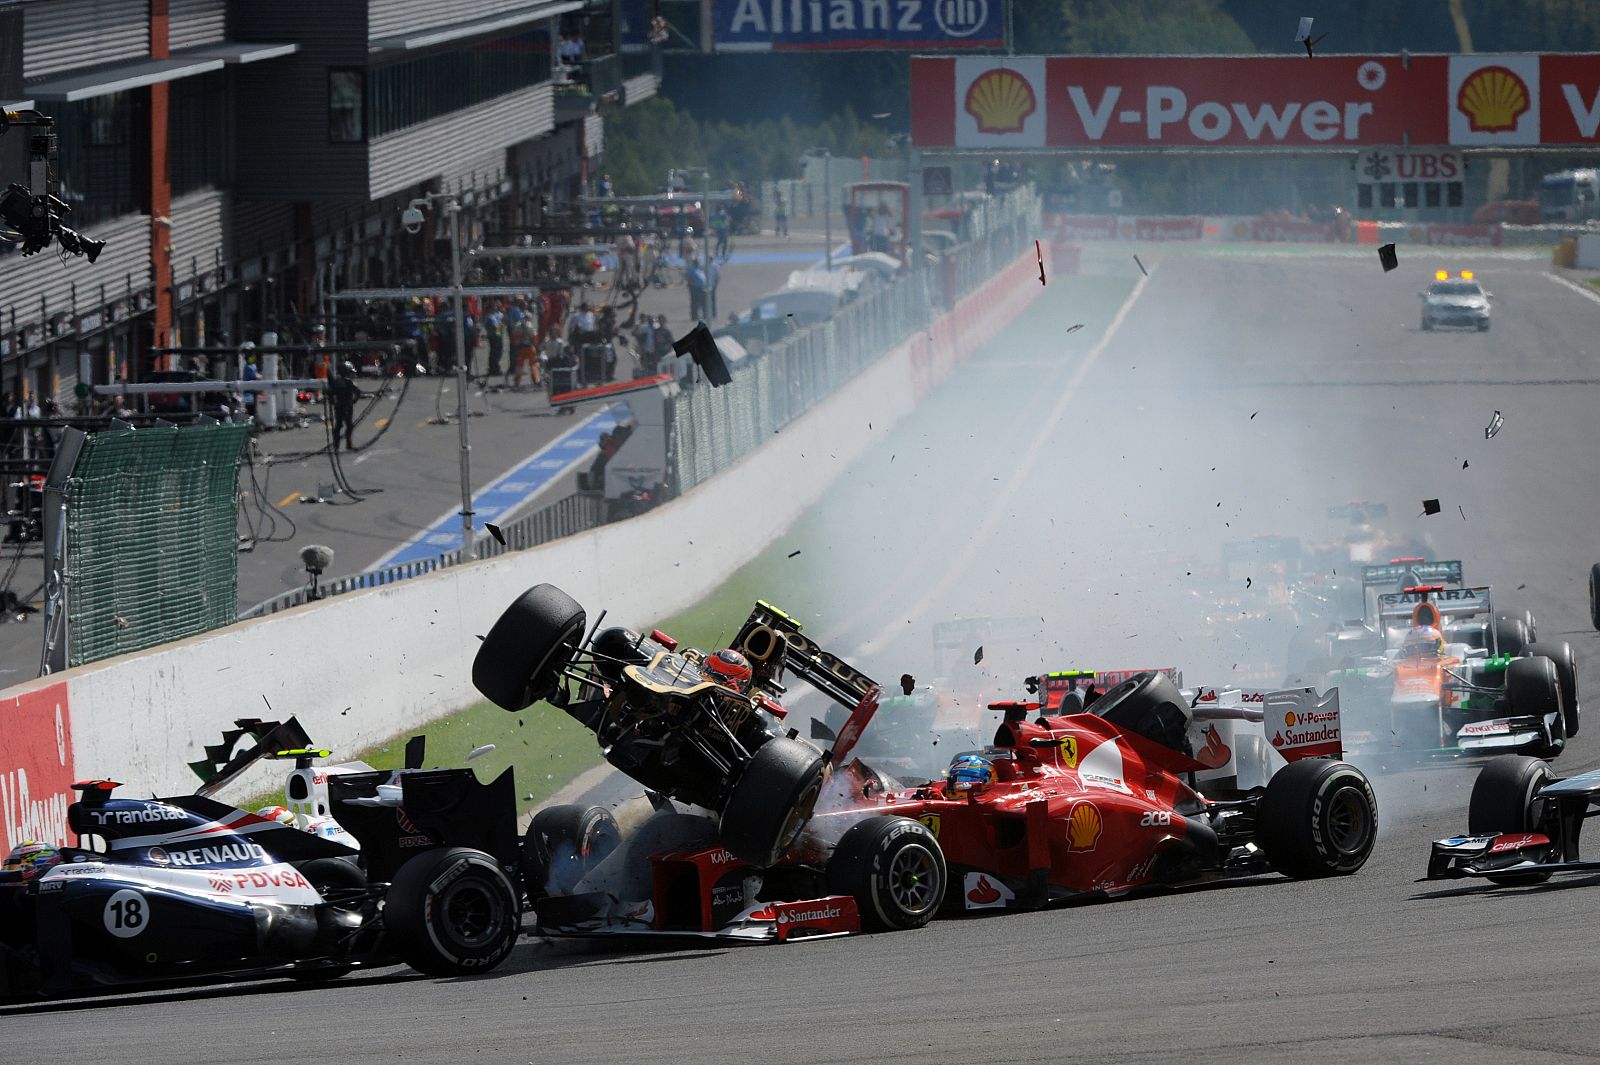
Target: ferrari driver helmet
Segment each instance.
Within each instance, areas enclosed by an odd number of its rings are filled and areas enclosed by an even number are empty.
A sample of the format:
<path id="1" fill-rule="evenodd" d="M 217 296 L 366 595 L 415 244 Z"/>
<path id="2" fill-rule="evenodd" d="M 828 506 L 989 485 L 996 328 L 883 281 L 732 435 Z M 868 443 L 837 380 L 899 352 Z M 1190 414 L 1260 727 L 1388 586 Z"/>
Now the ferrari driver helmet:
<path id="1" fill-rule="evenodd" d="M 0 872 L 20 873 L 22 881 L 29 881 L 40 877 L 51 867 L 62 861 L 62 855 L 57 848 L 49 844 L 36 841 L 25 841 L 12 848 L 0 868 Z"/>
<path id="2" fill-rule="evenodd" d="M 980 792 L 994 782 L 996 774 L 993 762 L 982 755 L 968 752 L 953 759 L 948 772 L 946 786 L 946 798 L 956 798 Z"/>
<path id="3" fill-rule="evenodd" d="M 746 692 L 752 676 L 752 667 L 744 655 L 730 648 L 718 651 L 706 657 L 701 667 L 701 677 L 741 693 Z"/>
<path id="4" fill-rule="evenodd" d="M 1419 626 L 1410 630 L 1402 647 L 1401 657 L 1406 658 L 1440 656 L 1444 655 L 1444 640 L 1439 630 L 1431 626 Z"/>

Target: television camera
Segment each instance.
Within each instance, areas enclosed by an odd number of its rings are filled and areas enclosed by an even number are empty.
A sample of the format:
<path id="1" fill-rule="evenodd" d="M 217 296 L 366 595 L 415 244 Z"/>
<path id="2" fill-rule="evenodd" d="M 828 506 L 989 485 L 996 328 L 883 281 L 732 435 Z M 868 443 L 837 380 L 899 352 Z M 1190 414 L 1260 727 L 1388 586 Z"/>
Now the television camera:
<path id="1" fill-rule="evenodd" d="M 92 264 L 105 246 L 105 241 L 86 237 L 63 223 L 61 218 L 72 210 L 60 197 L 57 139 L 53 129 L 53 119 L 34 110 L 0 111 L 0 136 L 14 126 L 30 127 L 36 130 L 29 138 L 30 185 L 11 183 L 0 196 L 0 238 L 21 244 L 24 257 L 43 250 L 55 242 L 64 252 L 86 258 Z"/>

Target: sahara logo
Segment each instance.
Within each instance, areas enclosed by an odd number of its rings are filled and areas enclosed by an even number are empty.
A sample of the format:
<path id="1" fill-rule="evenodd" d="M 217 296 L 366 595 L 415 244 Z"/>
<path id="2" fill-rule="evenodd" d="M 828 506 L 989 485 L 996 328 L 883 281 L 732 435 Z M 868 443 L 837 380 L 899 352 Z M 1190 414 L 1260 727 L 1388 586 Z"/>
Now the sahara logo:
<path id="1" fill-rule="evenodd" d="M 976 120 L 978 132 L 988 134 L 1009 134 L 1022 132 L 1025 120 L 1037 110 L 1037 99 L 1033 88 L 1027 79 L 1011 69 L 995 68 L 975 78 L 967 90 L 963 108 Z"/>
<path id="2" fill-rule="evenodd" d="M 1468 118 L 1470 131 L 1477 133 L 1496 133 L 1516 130 L 1518 119 L 1531 108 L 1530 92 L 1524 80 L 1507 67 L 1497 65 L 1482 67 L 1464 79 L 1456 96 L 1456 107 Z"/>

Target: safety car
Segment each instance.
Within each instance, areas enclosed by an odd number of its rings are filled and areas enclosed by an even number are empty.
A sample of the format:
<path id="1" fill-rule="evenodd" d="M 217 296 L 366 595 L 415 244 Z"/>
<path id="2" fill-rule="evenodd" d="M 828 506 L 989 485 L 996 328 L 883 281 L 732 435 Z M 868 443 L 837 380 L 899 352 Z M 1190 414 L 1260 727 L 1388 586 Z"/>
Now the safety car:
<path id="1" fill-rule="evenodd" d="M 1492 293 L 1485 291 L 1472 270 L 1462 270 L 1453 277 L 1446 270 L 1438 270 L 1434 279 L 1419 296 L 1422 301 L 1421 327 L 1425 332 L 1443 326 L 1475 329 L 1479 332 L 1490 329 Z"/>

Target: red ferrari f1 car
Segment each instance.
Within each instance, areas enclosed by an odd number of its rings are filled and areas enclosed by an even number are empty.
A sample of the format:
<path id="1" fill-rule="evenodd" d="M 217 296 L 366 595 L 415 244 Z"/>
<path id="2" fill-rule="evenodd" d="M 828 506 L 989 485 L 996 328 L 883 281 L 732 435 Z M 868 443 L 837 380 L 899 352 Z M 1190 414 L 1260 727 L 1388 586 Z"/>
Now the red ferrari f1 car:
<path id="1" fill-rule="evenodd" d="M 1260 702 L 1223 698 L 1208 688 L 1185 693 L 1164 673 L 1136 675 L 1108 691 L 1083 713 L 1041 717 L 1038 702 L 992 704 L 1004 717 L 990 747 L 956 756 L 945 780 L 901 788 L 848 752 L 860 729 L 848 729 L 820 759 L 827 773 L 808 821 L 774 861 L 755 864 L 724 846 L 713 818 L 677 811 L 658 793 L 656 815 L 616 846 L 616 827 L 605 810 L 561 807 L 536 819 L 525 848 L 543 868 L 565 871 L 533 905 L 545 933 L 694 935 L 756 941 L 920 927 L 941 911 L 1037 907 L 1089 894 L 1119 895 L 1143 887 L 1279 872 L 1298 878 L 1352 873 L 1364 864 L 1377 837 L 1374 789 L 1360 770 L 1341 761 L 1339 693 L 1303 689 L 1263 693 Z M 732 645 L 767 665 L 763 684 L 780 691 L 784 668 L 825 659 L 870 689 L 877 686 L 801 635 L 788 617 L 761 603 Z M 549 647 L 529 647 L 531 674 L 548 667 Z M 1243 721 L 1265 725 L 1264 742 L 1235 727 Z M 580 680 L 612 691 L 609 679 L 585 671 Z M 1264 773 L 1243 771 L 1251 759 L 1273 766 Z M 729 774 L 738 791 L 739 766 Z"/>

